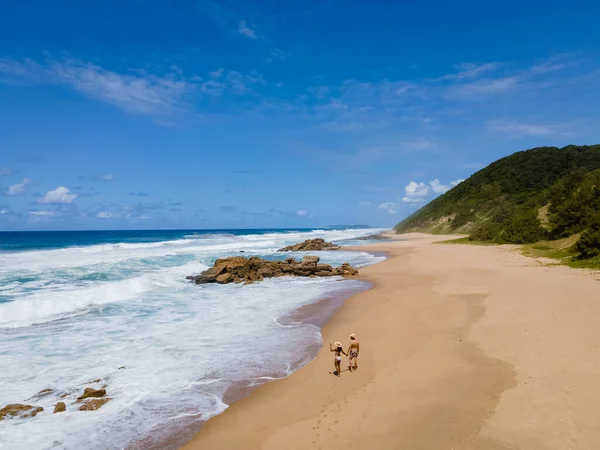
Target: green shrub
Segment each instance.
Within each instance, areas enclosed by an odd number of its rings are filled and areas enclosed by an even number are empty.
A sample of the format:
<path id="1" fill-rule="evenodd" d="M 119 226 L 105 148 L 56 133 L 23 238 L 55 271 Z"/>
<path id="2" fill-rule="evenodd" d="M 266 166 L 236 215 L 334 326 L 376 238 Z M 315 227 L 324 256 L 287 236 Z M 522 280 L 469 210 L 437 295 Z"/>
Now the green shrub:
<path id="1" fill-rule="evenodd" d="M 470 211 L 461 211 L 456 214 L 456 216 L 452 222 L 451 225 L 452 228 L 455 229 L 459 228 L 467 224 L 467 223 L 475 221 L 476 219 L 475 215 Z"/>
<path id="2" fill-rule="evenodd" d="M 575 246 L 575 250 L 579 252 L 578 259 L 586 259 L 600 256 L 600 219 L 594 223 L 585 231 L 581 235 Z"/>
<path id="3" fill-rule="evenodd" d="M 521 244 L 537 242 L 545 237 L 545 230 L 542 228 L 541 223 L 537 216 L 535 211 L 527 209 L 523 209 L 515 213 L 507 222 L 508 222 L 503 231 L 497 239 L 499 242 Z"/>
<path id="4" fill-rule="evenodd" d="M 475 228 L 469 237 L 469 240 L 474 241 L 494 241 L 502 231 L 501 227 L 499 224 L 492 221 L 487 221 Z"/>

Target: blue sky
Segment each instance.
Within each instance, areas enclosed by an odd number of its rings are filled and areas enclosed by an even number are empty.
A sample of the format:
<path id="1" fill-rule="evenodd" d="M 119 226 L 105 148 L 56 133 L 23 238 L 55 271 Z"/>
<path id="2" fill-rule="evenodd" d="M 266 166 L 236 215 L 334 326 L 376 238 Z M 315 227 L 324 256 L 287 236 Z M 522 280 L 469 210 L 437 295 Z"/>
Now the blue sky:
<path id="1" fill-rule="evenodd" d="M 600 4 L 590 1 L 418 2 L 310 1 L 295 2 L 267 1 L 38 1 L 4 2 L 0 25 L 0 229 L 197 228 L 302 227 L 347 223 L 389 226 L 487 164 L 515 151 L 542 145 L 592 144 L 600 142 L 600 35 L 597 23 Z"/>

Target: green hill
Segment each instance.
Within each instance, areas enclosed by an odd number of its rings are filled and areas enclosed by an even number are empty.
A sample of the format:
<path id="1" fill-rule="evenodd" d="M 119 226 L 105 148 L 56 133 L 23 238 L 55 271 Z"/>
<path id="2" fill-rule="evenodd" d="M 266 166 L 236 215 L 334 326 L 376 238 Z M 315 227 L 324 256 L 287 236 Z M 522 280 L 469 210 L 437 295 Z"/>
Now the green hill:
<path id="1" fill-rule="evenodd" d="M 585 245 L 589 251 L 579 248 L 580 255 L 588 257 L 600 254 L 600 145 L 588 146 L 571 146 L 562 148 L 544 147 L 518 152 L 497 161 L 479 171 L 443 195 L 428 203 L 395 227 L 396 232 L 422 231 L 437 233 L 469 233 L 472 240 L 506 243 L 529 243 L 544 239 L 559 239 L 578 233 L 583 233 L 578 245 Z M 596 254 L 593 249 L 596 244 Z"/>

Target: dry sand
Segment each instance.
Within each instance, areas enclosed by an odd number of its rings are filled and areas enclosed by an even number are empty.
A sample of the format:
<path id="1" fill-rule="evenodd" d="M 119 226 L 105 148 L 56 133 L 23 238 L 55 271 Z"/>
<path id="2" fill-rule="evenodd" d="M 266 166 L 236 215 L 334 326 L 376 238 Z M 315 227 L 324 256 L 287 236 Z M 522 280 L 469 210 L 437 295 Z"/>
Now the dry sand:
<path id="1" fill-rule="evenodd" d="M 600 449 L 600 285 L 597 274 L 556 266 L 543 266 L 506 248 L 434 244 L 442 238 L 413 234 L 400 236 L 406 240 L 359 247 L 367 251 L 389 251 L 388 261 L 362 269 L 361 274 L 375 285 L 373 289 L 350 297 L 323 329 L 325 345 L 315 360 L 288 378 L 265 385 L 209 421 L 184 450 L 235 449 L 406 449 L 410 450 L 491 449 Z M 339 378 L 331 374 L 334 360 L 327 343 L 339 340 L 346 346 L 350 332 L 356 333 L 361 345 L 358 373 L 343 372 Z"/>

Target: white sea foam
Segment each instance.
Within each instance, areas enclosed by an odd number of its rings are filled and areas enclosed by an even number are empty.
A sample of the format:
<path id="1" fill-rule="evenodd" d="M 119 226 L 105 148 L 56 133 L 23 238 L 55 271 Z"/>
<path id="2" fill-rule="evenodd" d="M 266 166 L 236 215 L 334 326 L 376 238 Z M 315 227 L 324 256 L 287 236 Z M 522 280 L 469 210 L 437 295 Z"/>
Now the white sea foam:
<path id="1" fill-rule="evenodd" d="M 362 283 L 334 278 L 320 279 L 281 278 L 252 285 L 198 286 L 186 282 L 185 276 L 202 271 L 217 258 L 243 250 L 250 254 L 273 255 L 283 245 L 314 237 L 341 240 L 372 233 L 371 230 L 318 232 L 271 233 L 264 235 L 228 236 L 218 235 L 204 239 L 187 238 L 151 244 L 110 244 L 0 255 L 0 359 L 10 370 L 0 372 L 3 403 L 23 403 L 32 395 L 48 387 L 55 389 L 55 394 L 30 401 L 46 408 L 33 421 L 6 420 L 0 428 L 0 448 L 23 449 L 123 448 L 134 438 L 146 433 L 171 430 L 179 421 L 174 418 L 205 419 L 224 410 L 223 395 L 232 383 L 252 379 L 257 383 L 288 375 L 311 357 L 299 349 L 321 343 L 320 330 L 313 325 L 292 323 L 281 327 L 279 319 L 301 306 L 342 290 L 365 287 Z M 94 413 L 79 412 L 72 402 L 85 383 L 98 378 L 107 383 L 111 401 Z M 368 264 L 383 259 L 361 252 L 320 252 L 324 261 L 336 265 L 346 261 L 356 265 Z M 61 393 L 74 391 L 66 400 L 67 412 L 60 415 L 50 414 Z"/>
<path id="2" fill-rule="evenodd" d="M 61 288 L 48 290 L 37 290 L 31 294 L 22 296 L 18 301 L 0 303 L 0 327 L 11 327 L 16 328 L 54 320 L 65 315 L 83 312 L 91 307 L 134 299 L 159 287 L 164 287 L 185 282 L 185 276 L 194 272 L 199 272 L 209 267 L 196 263 L 189 263 L 184 265 L 118 281 L 95 284 L 81 288 L 72 285 Z"/>

